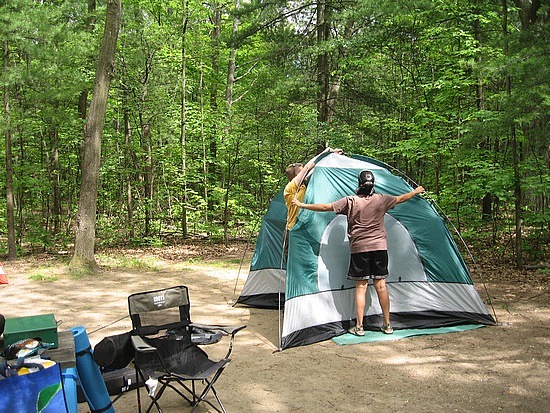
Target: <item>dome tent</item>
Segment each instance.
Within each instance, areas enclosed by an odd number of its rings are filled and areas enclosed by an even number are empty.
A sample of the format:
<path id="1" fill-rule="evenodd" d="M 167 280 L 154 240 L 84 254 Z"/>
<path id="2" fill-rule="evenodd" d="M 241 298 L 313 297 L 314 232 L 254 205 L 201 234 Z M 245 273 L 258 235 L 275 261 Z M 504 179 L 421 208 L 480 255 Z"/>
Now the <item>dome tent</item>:
<path id="1" fill-rule="evenodd" d="M 284 348 L 314 343 L 343 334 L 355 321 L 354 293 L 355 283 L 346 279 L 350 256 L 346 217 L 329 212 L 325 213 L 301 210 L 296 223 L 289 233 L 288 261 L 285 266 L 282 250 L 286 213 L 281 191 L 272 201 L 259 232 L 249 274 L 237 303 L 257 307 L 278 308 L 284 300 L 284 316 L 280 346 Z M 385 215 L 385 224 L 388 240 L 389 272 L 387 284 L 391 302 L 391 324 L 396 329 L 445 327 L 463 324 L 494 324 L 495 321 L 478 295 L 466 265 L 442 218 L 428 201 L 421 197 L 415 197 L 406 203 L 398 205 Z M 318 161 L 309 181 L 304 203 L 328 203 L 355 193 L 359 171 L 369 169 L 375 174 L 375 192 L 397 195 L 410 191 L 411 187 L 401 178 L 391 173 L 383 163 L 368 157 L 328 154 Z M 365 328 L 377 329 L 382 323 L 382 314 L 374 288 L 368 288 L 364 324 Z"/>

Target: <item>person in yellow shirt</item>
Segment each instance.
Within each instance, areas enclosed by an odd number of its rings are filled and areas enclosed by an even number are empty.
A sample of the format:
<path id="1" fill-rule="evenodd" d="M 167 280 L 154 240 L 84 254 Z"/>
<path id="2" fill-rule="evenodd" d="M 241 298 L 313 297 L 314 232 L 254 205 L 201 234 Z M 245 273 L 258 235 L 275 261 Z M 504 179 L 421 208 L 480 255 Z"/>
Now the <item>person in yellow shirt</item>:
<path id="1" fill-rule="evenodd" d="M 299 209 L 299 208 L 292 204 L 293 199 L 296 199 L 301 202 L 304 199 L 306 190 L 306 179 L 315 166 L 318 159 L 322 155 L 328 152 L 343 154 L 342 149 L 333 149 L 328 146 L 325 150 L 307 162 L 305 166 L 301 163 L 292 163 L 286 168 L 285 173 L 289 181 L 287 185 L 285 186 L 283 194 L 287 211 L 286 230 L 290 231 L 295 223 Z"/>
<path id="2" fill-rule="evenodd" d="M 333 149 L 328 146 L 325 150 L 310 160 L 304 165 L 301 163 L 292 163 L 286 168 L 285 173 L 289 181 L 287 185 L 285 186 L 283 194 L 287 211 L 287 215 L 285 233 L 283 243 L 283 248 L 285 256 L 287 256 L 288 244 L 288 233 L 295 224 L 299 210 L 297 206 L 292 203 L 295 198 L 300 202 L 304 199 L 306 191 L 306 182 L 318 159 L 324 154 L 328 152 L 340 154 L 344 154 L 341 149 Z"/>
<path id="3" fill-rule="evenodd" d="M 285 203 L 287 209 L 286 230 L 289 231 L 295 223 L 299 209 L 291 203 L 294 198 L 299 200 L 303 200 L 306 192 L 305 177 L 307 174 L 314 166 L 313 159 L 304 166 L 302 163 L 292 163 L 286 168 L 285 173 L 289 181 L 285 187 L 283 192 Z"/>

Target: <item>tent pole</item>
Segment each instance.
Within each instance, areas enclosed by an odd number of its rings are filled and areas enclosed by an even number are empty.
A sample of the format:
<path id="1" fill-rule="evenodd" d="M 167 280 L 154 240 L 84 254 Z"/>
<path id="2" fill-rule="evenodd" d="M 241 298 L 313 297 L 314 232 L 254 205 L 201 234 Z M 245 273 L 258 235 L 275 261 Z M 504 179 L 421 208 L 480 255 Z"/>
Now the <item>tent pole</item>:
<path id="1" fill-rule="evenodd" d="M 486 298 L 492 310 L 494 318 L 496 323 L 499 324 L 499 321 L 490 295 L 487 286 L 487 284 L 483 275 L 479 268 L 478 264 L 476 260 L 464 239 L 459 231 L 450 219 L 444 212 L 440 206 L 433 199 L 429 198 L 430 202 L 440 211 L 440 213 L 445 219 L 455 232 L 469 256 L 474 266 L 478 271 L 478 275 L 480 276 L 483 287 L 485 292 Z"/>
<path id="2" fill-rule="evenodd" d="M 434 207 L 440 214 L 449 225 L 451 226 L 458 237 L 469 256 L 473 264 L 478 270 L 484 290 L 486 295 L 486 298 L 492 310 L 495 321 L 497 324 L 499 323 L 497 315 L 490 295 L 488 291 L 487 284 L 483 276 L 479 270 L 479 267 L 471 251 L 467 245 L 460 232 L 451 220 L 445 213 L 435 200 L 426 193 L 425 192 L 424 196 Z M 386 168 L 386 169 L 395 171 L 403 178 L 407 180 L 414 185 L 419 186 L 416 182 L 403 172 L 397 168 L 394 167 L 384 162 L 382 162 Z"/>
<path id="3" fill-rule="evenodd" d="M 281 351 L 282 349 L 282 316 L 281 318 L 282 312 L 282 277 L 279 284 L 278 293 L 278 350 Z M 285 226 L 283 238 L 283 247 L 281 253 L 280 269 L 283 270 L 285 258 L 285 247 L 287 242 L 288 236 L 288 231 Z M 286 277 L 286 269 L 285 271 L 285 279 Z"/>
<path id="4" fill-rule="evenodd" d="M 234 286 L 233 293 L 230 306 L 231 305 L 233 308 L 236 304 L 236 292 L 242 268 L 245 258 L 247 252 L 250 244 L 250 242 L 248 239 L 246 244 L 245 249 L 241 258 L 238 272 Z"/>

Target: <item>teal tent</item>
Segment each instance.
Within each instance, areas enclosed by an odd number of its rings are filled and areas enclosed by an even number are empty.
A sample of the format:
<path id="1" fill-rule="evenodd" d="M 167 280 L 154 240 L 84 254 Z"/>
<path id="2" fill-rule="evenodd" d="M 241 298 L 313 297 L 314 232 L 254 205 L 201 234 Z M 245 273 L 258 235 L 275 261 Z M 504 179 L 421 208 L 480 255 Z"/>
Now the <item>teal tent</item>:
<path id="1" fill-rule="evenodd" d="M 346 332 L 355 322 L 354 297 L 354 283 L 346 279 L 350 256 L 347 235 L 347 221 L 345 216 L 301 210 L 296 223 L 288 235 L 289 241 L 288 263 L 284 261 L 282 250 L 286 213 L 281 191 L 272 201 L 259 232 L 249 274 L 237 303 L 256 307 L 280 308 L 284 301 L 284 316 L 280 344 L 282 348 L 304 345 L 332 338 Z M 477 292 L 465 263 L 442 218 L 427 200 L 417 196 L 408 202 L 397 206 L 385 215 L 385 224 L 388 240 L 389 272 L 387 283 L 391 301 L 391 322 L 394 329 L 443 327 L 464 324 L 495 324 L 494 320 Z M 375 192 L 398 195 L 413 189 L 401 178 L 391 173 L 385 164 L 367 157 L 329 154 L 319 160 L 309 181 L 304 203 L 328 203 L 356 192 L 358 173 L 367 168 L 375 174 Z M 382 323 L 382 316 L 374 288 L 368 288 L 364 324 L 367 329 L 377 329 Z"/>

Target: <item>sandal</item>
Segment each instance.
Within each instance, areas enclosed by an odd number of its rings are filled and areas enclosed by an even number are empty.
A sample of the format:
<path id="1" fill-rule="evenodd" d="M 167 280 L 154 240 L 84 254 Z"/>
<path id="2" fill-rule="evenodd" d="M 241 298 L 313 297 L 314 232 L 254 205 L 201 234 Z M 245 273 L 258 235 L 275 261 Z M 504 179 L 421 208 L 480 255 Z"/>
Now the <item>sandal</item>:
<path id="1" fill-rule="evenodd" d="M 389 325 L 383 326 L 381 327 L 381 331 L 385 334 L 393 334 L 394 331 L 392 327 L 388 324 Z"/>
<path id="2" fill-rule="evenodd" d="M 354 327 L 349 329 L 348 332 L 354 335 L 359 336 L 364 336 L 365 334 L 363 327 L 364 326 L 356 326 Z"/>

